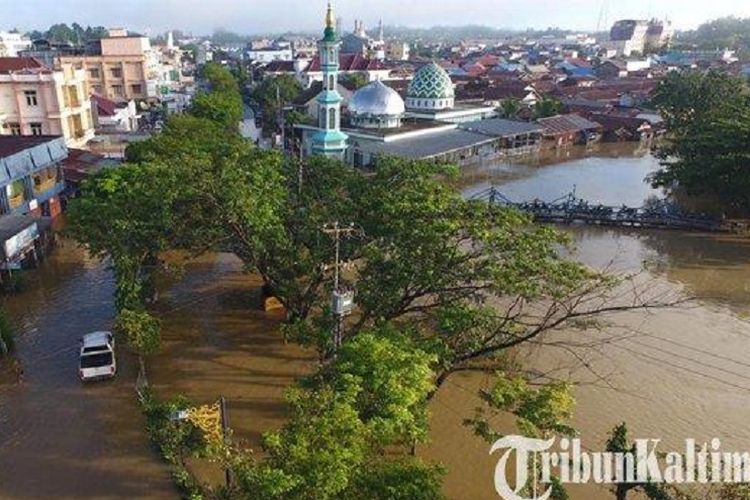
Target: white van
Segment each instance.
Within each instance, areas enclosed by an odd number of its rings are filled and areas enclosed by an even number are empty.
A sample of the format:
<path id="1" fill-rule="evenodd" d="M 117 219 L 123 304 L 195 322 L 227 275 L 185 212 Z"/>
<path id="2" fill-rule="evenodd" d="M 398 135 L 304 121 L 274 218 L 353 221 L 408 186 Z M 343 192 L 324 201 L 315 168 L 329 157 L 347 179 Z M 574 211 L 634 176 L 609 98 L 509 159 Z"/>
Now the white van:
<path id="1" fill-rule="evenodd" d="M 79 370 L 79 376 L 82 381 L 88 381 L 111 378 L 115 376 L 116 372 L 115 343 L 113 333 L 103 331 L 90 333 L 81 338 Z"/>

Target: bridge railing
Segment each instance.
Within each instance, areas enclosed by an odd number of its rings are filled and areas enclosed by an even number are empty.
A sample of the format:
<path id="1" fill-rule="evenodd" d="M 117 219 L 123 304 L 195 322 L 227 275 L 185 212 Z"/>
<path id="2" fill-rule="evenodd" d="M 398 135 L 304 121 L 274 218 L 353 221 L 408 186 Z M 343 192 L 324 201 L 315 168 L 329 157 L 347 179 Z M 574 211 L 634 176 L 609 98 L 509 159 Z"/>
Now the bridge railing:
<path id="1" fill-rule="evenodd" d="M 493 204 L 511 207 L 533 215 L 539 220 L 572 222 L 577 221 L 586 223 L 654 227 L 692 228 L 706 230 L 721 230 L 722 220 L 711 215 L 685 212 L 668 200 L 657 200 L 640 207 L 612 206 L 591 203 L 575 196 L 575 190 L 551 202 L 539 200 L 520 202 L 514 202 L 495 186 L 491 186 L 470 196 L 471 200 L 481 200 Z"/>

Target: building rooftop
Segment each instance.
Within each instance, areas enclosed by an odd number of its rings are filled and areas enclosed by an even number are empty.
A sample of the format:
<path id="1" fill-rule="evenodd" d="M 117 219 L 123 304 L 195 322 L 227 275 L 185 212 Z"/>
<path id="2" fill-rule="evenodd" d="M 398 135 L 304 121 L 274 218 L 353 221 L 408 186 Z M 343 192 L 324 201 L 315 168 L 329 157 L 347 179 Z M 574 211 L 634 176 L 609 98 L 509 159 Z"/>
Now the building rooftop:
<path id="1" fill-rule="evenodd" d="M 591 121 L 576 114 L 567 114 L 544 118 L 538 120 L 539 124 L 543 126 L 545 134 L 558 134 L 602 128 L 600 124 Z"/>
<path id="2" fill-rule="evenodd" d="M 339 70 L 343 72 L 356 71 L 379 70 L 385 69 L 383 63 L 377 60 L 368 58 L 358 54 L 345 54 L 341 53 L 339 57 Z M 320 62 L 320 58 L 316 55 L 312 60 L 306 71 L 311 72 L 318 72 L 322 71 Z"/>
<path id="3" fill-rule="evenodd" d="M 515 121 L 499 118 L 487 119 L 459 124 L 459 128 L 473 132 L 494 137 L 508 137 L 530 133 L 540 133 L 544 130 L 541 125 L 534 123 Z"/>
<path id="4" fill-rule="evenodd" d="M 0 242 L 4 242 L 16 235 L 30 226 L 36 225 L 36 219 L 29 215 L 13 215 L 6 215 L 0 218 Z M 13 257 L 4 255 L 6 250 L 3 247 L 0 252 L 5 257 Z"/>
<path id="5" fill-rule="evenodd" d="M 429 120 L 410 118 L 407 117 L 402 119 L 400 128 L 369 129 L 351 127 L 348 123 L 342 124 L 342 128 L 346 131 L 351 131 L 373 136 L 384 137 L 389 137 L 412 132 L 425 131 L 438 127 L 453 126 L 453 124 L 433 120 Z"/>
<path id="6" fill-rule="evenodd" d="M 0 160 L 25 150 L 60 138 L 60 136 L 8 136 L 0 135 Z"/>
<path id="7" fill-rule="evenodd" d="M 374 152 L 383 155 L 398 156 L 413 159 L 427 159 L 470 147 L 477 146 L 493 142 L 495 138 L 476 133 L 458 129 L 451 129 L 409 138 L 373 144 L 372 148 Z"/>
<path id="8" fill-rule="evenodd" d="M 51 69 L 38 59 L 33 57 L 0 57 L 0 73 L 5 74 L 30 71 L 43 72 L 51 71 Z"/>
<path id="9" fill-rule="evenodd" d="M 57 136 L 0 136 L 0 183 L 23 177 L 34 171 L 44 168 L 67 157 L 67 148 L 63 137 Z"/>

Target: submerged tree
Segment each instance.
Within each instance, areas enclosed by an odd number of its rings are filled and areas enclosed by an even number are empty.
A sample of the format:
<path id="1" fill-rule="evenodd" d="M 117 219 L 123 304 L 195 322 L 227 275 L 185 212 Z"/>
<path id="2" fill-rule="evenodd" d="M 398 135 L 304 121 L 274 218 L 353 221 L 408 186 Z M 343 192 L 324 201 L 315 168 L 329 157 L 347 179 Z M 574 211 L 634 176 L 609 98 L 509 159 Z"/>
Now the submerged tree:
<path id="1" fill-rule="evenodd" d="M 652 176 L 652 185 L 669 189 L 679 188 L 691 195 L 706 195 L 715 199 L 729 212 L 744 214 L 750 211 L 750 145 L 746 139 L 750 134 L 750 89 L 745 81 L 729 75 L 712 71 L 707 73 L 672 73 L 659 84 L 653 102 L 665 120 L 668 136 L 658 147 L 656 151 L 663 167 Z"/>

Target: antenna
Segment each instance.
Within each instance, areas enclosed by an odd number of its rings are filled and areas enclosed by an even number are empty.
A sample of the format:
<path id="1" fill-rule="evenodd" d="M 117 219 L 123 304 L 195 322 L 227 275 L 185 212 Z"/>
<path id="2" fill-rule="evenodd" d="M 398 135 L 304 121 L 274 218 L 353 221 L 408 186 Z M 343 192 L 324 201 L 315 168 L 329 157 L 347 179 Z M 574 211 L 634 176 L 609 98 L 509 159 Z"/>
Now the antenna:
<path id="1" fill-rule="evenodd" d="M 602 0 L 599 16 L 597 23 L 596 32 L 598 33 L 604 31 L 608 29 L 609 4 L 609 0 Z"/>

